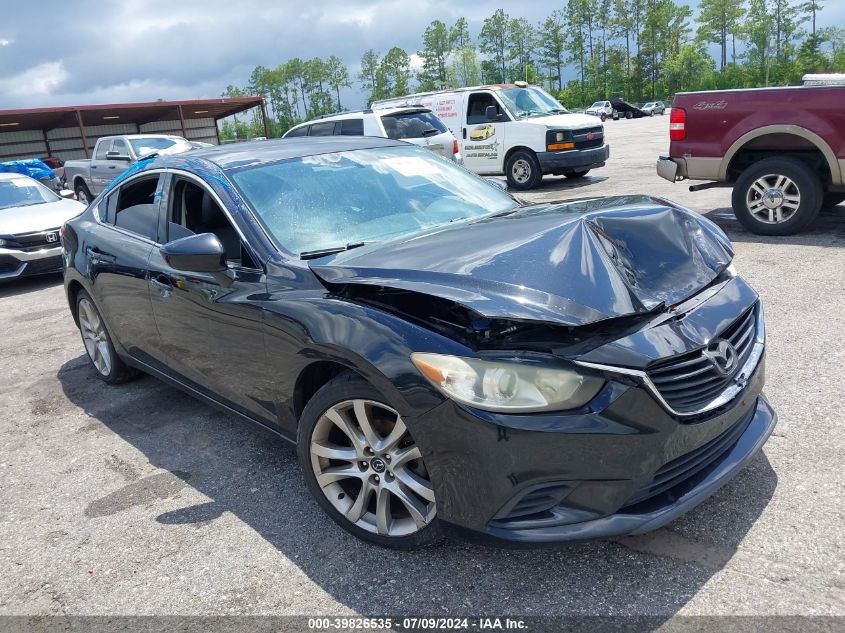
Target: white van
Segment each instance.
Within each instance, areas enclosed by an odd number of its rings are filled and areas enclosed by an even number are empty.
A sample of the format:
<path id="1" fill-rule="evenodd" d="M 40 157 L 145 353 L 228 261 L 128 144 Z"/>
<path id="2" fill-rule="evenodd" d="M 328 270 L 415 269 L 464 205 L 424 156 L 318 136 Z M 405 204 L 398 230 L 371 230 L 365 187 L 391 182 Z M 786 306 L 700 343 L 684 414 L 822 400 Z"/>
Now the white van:
<path id="1" fill-rule="evenodd" d="M 542 88 L 521 82 L 513 84 L 488 85 L 416 94 L 373 102 L 372 108 L 376 110 L 401 106 L 418 106 L 431 109 L 452 131 L 460 144 L 465 167 L 478 174 L 487 175 L 505 174 L 510 187 L 519 190 L 531 189 L 539 184 L 544 174 L 564 175 L 573 178 L 581 177 L 592 169 L 604 166 L 609 156 L 609 146 L 605 143 L 603 126 L 592 116 L 570 113 Z"/>

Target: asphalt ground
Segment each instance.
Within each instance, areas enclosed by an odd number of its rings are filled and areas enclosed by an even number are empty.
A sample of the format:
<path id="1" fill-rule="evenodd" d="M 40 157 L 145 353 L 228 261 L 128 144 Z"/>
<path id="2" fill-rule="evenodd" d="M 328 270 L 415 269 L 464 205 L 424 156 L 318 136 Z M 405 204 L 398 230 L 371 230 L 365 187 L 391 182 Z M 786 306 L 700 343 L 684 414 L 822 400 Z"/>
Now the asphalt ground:
<path id="1" fill-rule="evenodd" d="M 694 192 L 658 179 L 653 162 L 668 146 L 668 116 L 649 119 L 605 123 L 613 154 L 607 166 L 576 182 L 552 177 L 526 199 L 547 200 L 599 195 L 648 193 L 666 196 L 715 219 L 736 243 L 736 268 L 763 296 L 768 324 L 767 394 L 781 419 L 766 447 L 728 486 L 686 515 L 653 534 L 538 550 L 505 550 L 458 542 L 408 554 L 378 549 L 346 535 L 323 514 L 303 486 L 293 447 L 149 377 L 111 388 L 94 377 L 56 276 L 0 286 L 3 332 L 0 349 L 0 615 L 322 614 L 413 615 L 646 615 L 731 614 L 736 615 L 845 614 L 843 526 L 845 424 L 842 419 L 845 316 L 845 210 L 823 212 L 813 229 L 792 238 L 759 238 L 743 230 L 729 213 L 729 189 Z"/>

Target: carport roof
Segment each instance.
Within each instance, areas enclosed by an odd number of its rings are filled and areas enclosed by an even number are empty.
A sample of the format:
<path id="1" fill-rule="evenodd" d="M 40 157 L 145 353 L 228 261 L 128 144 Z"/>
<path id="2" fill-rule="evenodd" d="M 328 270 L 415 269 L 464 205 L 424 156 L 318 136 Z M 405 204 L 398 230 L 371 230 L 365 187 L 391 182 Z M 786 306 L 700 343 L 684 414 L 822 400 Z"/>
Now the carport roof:
<path id="1" fill-rule="evenodd" d="M 28 109 L 0 110 L 0 132 L 35 130 L 48 130 L 56 128 L 78 126 L 80 116 L 83 126 L 90 126 L 114 123 L 135 123 L 139 125 L 161 120 L 179 120 L 180 116 L 185 119 L 208 118 L 220 119 L 261 105 L 263 100 L 260 96 L 174 101 L 163 101 L 134 103 L 52 107 Z"/>

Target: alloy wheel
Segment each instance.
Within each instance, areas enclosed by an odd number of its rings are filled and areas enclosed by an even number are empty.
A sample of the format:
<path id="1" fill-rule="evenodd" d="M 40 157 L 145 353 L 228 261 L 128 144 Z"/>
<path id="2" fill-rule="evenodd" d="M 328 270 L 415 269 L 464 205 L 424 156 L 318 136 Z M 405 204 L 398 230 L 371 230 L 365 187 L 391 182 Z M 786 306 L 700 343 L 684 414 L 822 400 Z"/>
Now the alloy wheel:
<path id="1" fill-rule="evenodd" d="M 513 163 L 512 170 L 512 175 L 515 182 L 522 184 L 528 182 L 531 177 L 531 166 L 527 160 L 520 158 Z"/>
<path id="2" fill-rule="evenodd" d="M 86 206 L 90 204 L 90 200 L 87 191 L 83 188 L 81 188 L 76 191 L 77 200 Z"/>
<path id="3" fill-rule="evenodd" d="M 389 406 L 372 400 L 356 399 L 341 402 L 328 408 L 317 421 L 310 439 L 310 461 L 318 486 L 335 509 L 357 527 L 379 535 L 392 537 L 407 536 L 420 531 L 432 522 L 436 513 L 434 492 L 419 449 L 411 437 L 400 415 Z"/>
<path id="4" fill-rule="evenodd" d="M 104 376 L 108 376 L 112 368 L 112 361 L 107 334 L 101 318 L 92 304 L 88 299 L 84 298 L 79 301 L 79 320 L 81 333 L 86 350 L 97 371 Z"/>
<path id="5" fill-rule="evenodd" d="M 801 193 L 794 181 L 785 175 L 779 174 L 767 174 L 754 181 L 748 189 L 746 195 L 746 204 L 749 211 L 759 221 L 768 224 L 775 224 L 786 222 L 798 211 L 801 201 Z"/>

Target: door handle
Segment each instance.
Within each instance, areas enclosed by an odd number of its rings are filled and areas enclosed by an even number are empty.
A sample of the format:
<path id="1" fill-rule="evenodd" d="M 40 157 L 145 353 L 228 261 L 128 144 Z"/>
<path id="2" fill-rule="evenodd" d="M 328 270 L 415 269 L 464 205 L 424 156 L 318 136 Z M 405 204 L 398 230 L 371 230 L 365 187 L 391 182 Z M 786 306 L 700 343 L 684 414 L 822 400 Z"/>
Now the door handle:
<path id="1" fill-rule="evenodd" d="M 462 128 L 462 135 L 464 140 L 467 138 L 466 127 Z"/>
<path id="2" fill-rule="evenodd" d="M 101 251 L 95 247 L 90 247 L 86 247 L 85 252 L 89 259 L 91 263 L 114 262 L 116 258 L 114 255 L 108 254 Z"/>
<path id="3" fill-rule="evenodd" d="M 112 165 L 108 167 L 110 168 L 108 169 L 114 169 L 117 167 L 113 165 Z"/>

